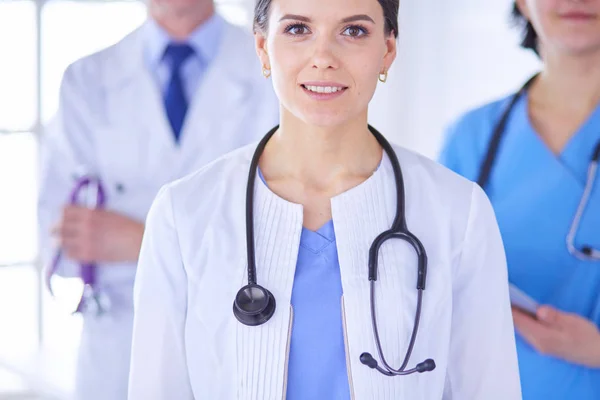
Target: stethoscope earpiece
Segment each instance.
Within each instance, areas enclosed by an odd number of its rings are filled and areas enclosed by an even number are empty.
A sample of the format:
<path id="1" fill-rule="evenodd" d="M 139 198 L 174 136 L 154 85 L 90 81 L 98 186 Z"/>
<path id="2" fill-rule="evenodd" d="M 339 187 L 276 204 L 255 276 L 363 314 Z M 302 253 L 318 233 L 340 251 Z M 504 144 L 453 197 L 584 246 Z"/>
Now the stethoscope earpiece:
<path id="1" fill-rule="evenodd" d="M 418 373 L 433 371 L 436 367 L 435 361 L 432 359 L 428 359 L 418 364 L 415 368 L 416 369 Z"/>
<path id="2" fill-rule="evenodd" d="M 379 367 L 378 362 L 374 359 L 370 353 L 366 352 L 360 355 L 360 360 L 362 364 L 367 366 L 372 369 L 375 369 L 387 376 L 408 375 L 416 372 L 420 373 L 433 371 L 436 367 L 436 365 L 433 359 L 428 359 L 416 365 L 416 367 L 411 370 L 402 370 L 398 371 L 390 369 L 386 369 Z"/>
<path id="3" fill-rule="evenodd" d="M 376 360 L 374 359 L 370 353 L 365 352 L 360 355 L 360 360 L 362 364 L 367 366 L 372 369 L 373 369 L 377 368 L 378 364 Z"/>
<path id="4" fill-rule="evenodd" d="M 271 292 L 259 285 L 255 284 L 249 284 L 239 290 L 234 301 L 233 310 L 235 317 L 243 324 L 249 326 L 257 326 L 265 323 L 272 317 L 275 311 L 276 305 L 275 299 Z"/>

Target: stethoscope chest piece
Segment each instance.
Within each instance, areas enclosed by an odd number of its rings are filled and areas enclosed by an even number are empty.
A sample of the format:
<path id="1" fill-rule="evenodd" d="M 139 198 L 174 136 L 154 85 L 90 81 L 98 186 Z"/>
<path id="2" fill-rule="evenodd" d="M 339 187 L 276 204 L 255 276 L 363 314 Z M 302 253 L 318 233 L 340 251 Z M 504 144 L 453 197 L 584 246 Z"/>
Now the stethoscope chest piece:
<path id="1" fill-rule="evenodd" d="M 247 326 L 257 326 L 265 323 L 273 316 L 276 306 L 275 298 L 271 292 L 259 285 L 255 284 L 250 284 L 241 288 L 236 295 L 233 306 L 233 312 L 238 321 Z"/>

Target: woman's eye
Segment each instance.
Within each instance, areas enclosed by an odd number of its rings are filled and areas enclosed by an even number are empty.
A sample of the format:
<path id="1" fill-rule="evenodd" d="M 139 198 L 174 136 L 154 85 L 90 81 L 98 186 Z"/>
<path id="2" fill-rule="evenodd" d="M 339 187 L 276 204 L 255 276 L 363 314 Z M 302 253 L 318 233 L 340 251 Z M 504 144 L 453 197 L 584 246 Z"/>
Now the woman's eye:
<path id="1" fill-rule="evenodd" d="M 362 36 L 366 34 L 366 30 L 363 28 L 359 26 L 350 26 L 346 28 L 345 29 L 343 33 L 346 36 L 354 37 L 358 37 Z"/>
<path id="2" fill-rule="evenodd" d="M 300 35 L 307 34 L 308 32 L 308 28 L 306 25 L 302 24 L 292 24 L 286 28 L 285 32 L 292 35 Z"/>

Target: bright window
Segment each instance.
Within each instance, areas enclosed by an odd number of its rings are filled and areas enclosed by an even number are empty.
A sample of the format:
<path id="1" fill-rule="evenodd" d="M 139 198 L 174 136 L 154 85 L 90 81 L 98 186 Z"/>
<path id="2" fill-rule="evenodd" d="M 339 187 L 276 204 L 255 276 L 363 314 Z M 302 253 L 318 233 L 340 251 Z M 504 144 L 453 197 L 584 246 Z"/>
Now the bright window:
<path id="1" fill-rule="evenodd" d="M 33 263 L 35 259 L 37 250 L 36 235 L 37 230 L 36 207 L 37 139 L 33 133 L 12 133 L 0 135 L 0 194 L 0 247 L 0 264 Z"/>
<path id="2" fill-rule="evenodd" d="M 36 107 L 36 64 L 35 59 L 36 47 L 35 14 L 35 3 L 31 1 L 12 1 L 0 1 L 0 53 L 2 57 L 0 64 L 0 131 L 13 130 L 19 130 L 24 131 L 31 130 L 35 123 Z M 17 40 L 6 40 L 12 38 Z"/>
<path id="3" fill-rule="evenodd" d="M 42 13 L 42 110 L 42 116 L 44 123 L 55 114 L 58 104 L 58 94 L 62 76 L 68 65 L 82 57 L 102 49 L 116 42 L 143 22 L 145 15 L 145 8 L 142 2 L 85 2 L 57 0 L 47 3 L 44 7 Z"/>

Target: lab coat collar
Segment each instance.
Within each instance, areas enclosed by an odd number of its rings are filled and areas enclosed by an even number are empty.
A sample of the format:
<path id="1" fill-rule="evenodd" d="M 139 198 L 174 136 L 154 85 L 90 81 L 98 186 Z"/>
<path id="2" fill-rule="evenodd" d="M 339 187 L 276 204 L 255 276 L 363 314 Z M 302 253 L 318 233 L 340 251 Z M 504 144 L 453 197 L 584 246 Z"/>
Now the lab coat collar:
<path id="1" fill-rule="evenodd" d="M 198 88 L 190 104 L 179 143 L 175 142 L 163 109 L 160 91 L 144 61 L 143 52 L 143 28 L 139 29 L 124 39 L 119 46 L 113 46 L 109 51 L 117 52 L 115 64 L 123 66 L 120 70 L 112 68 L 105 73 L 106 90 L 114 96 L 125 98 L 124 93 L 135 93 L 135 97 L 144 99 L 154 111 L 145 113 L 143 120 L 151 131 L 158 129 L 166 134 L 153 138 L 162 142 L 157 145 L 178 153 L 184 148 L 186 152 L 205 152 L 205 144 L 197 140 L 198 132 L 223 132 L 228 121 L 236 121 L 235 117 L 245 100 L 247 101 L 252 91 L 253 79 L 250 69 L 233 68 L 231 55 L 242 52 L 247 43 L 239 28 L 224 22 L 222 40 L 214 60 L 208 68 L 203 83 Z"/>
<path id="2" fill-rule="evenodd" d="M 144 24 L 125 37 L 122 41 L 108 49 L 104 52 L 106 60 L 111 60 L 111 65 L 115 61 L 121 68 L 111 68 L 110 71 L 105 71 L 103 76 L 104 84 L 108 90 L 126 86 L 130 81 L 140 77 L 144 79 L 149 78 L 148 69 L 146 62 L 145 47 L 147 31 L 149 25 L 156 24 L 148 19 Z M 238 47 L 247 45 L 246 41 L 240 40 L 240 28 L 233 26 L 225 21 L 220 17 L 216 17 L 208 23 L 212 25 L 220 25 L 220 29 L 214 27 L 210 29 L 220 30 L 220 39 L 209 46 L 203 46 L 201 53 L 210 57 L 212 61 L 208 69 L 205 81 L 210 82 L 210 79 L 218 79 L 221 91 L 232 90 L 228 93 L 232 99 L 237 97 L 235 87 L 224 87 L 230 83 L 237 85 L 241 81 L 248 81 L 250 77 L 248 75 L 250 71 L 243 71 L 239 68 L 230 67 L 231 63 L 231 54 L 235 54 Z M 216 77 L 209 75 L 213 69 L 218 69 Z M 205 34 L 198 31 L 198 39 Z"/>
<path id="3" fill-rule="evenodd" d="M 338 195 L 331 198 L 332 207 L 335 208 L 349 199 L 351 199 L 367 195 L 369 193 L 378 190 L 377 185 L 381 185 L 386 178 L 386 173 L 393 173 L 392 165 L 389 157 L 387 153 L 383 150 L 381 162 L 379 166 L 370 177 L 358 185 Z M 286 200 L 274 193 L 260 177 L 257 171 L 256 183 L 257 189 L 255 190 L 260 198 L 266 198 L 277 203 L 282 207 L 294 208 L 302 211 L 303 206 Z"/>

